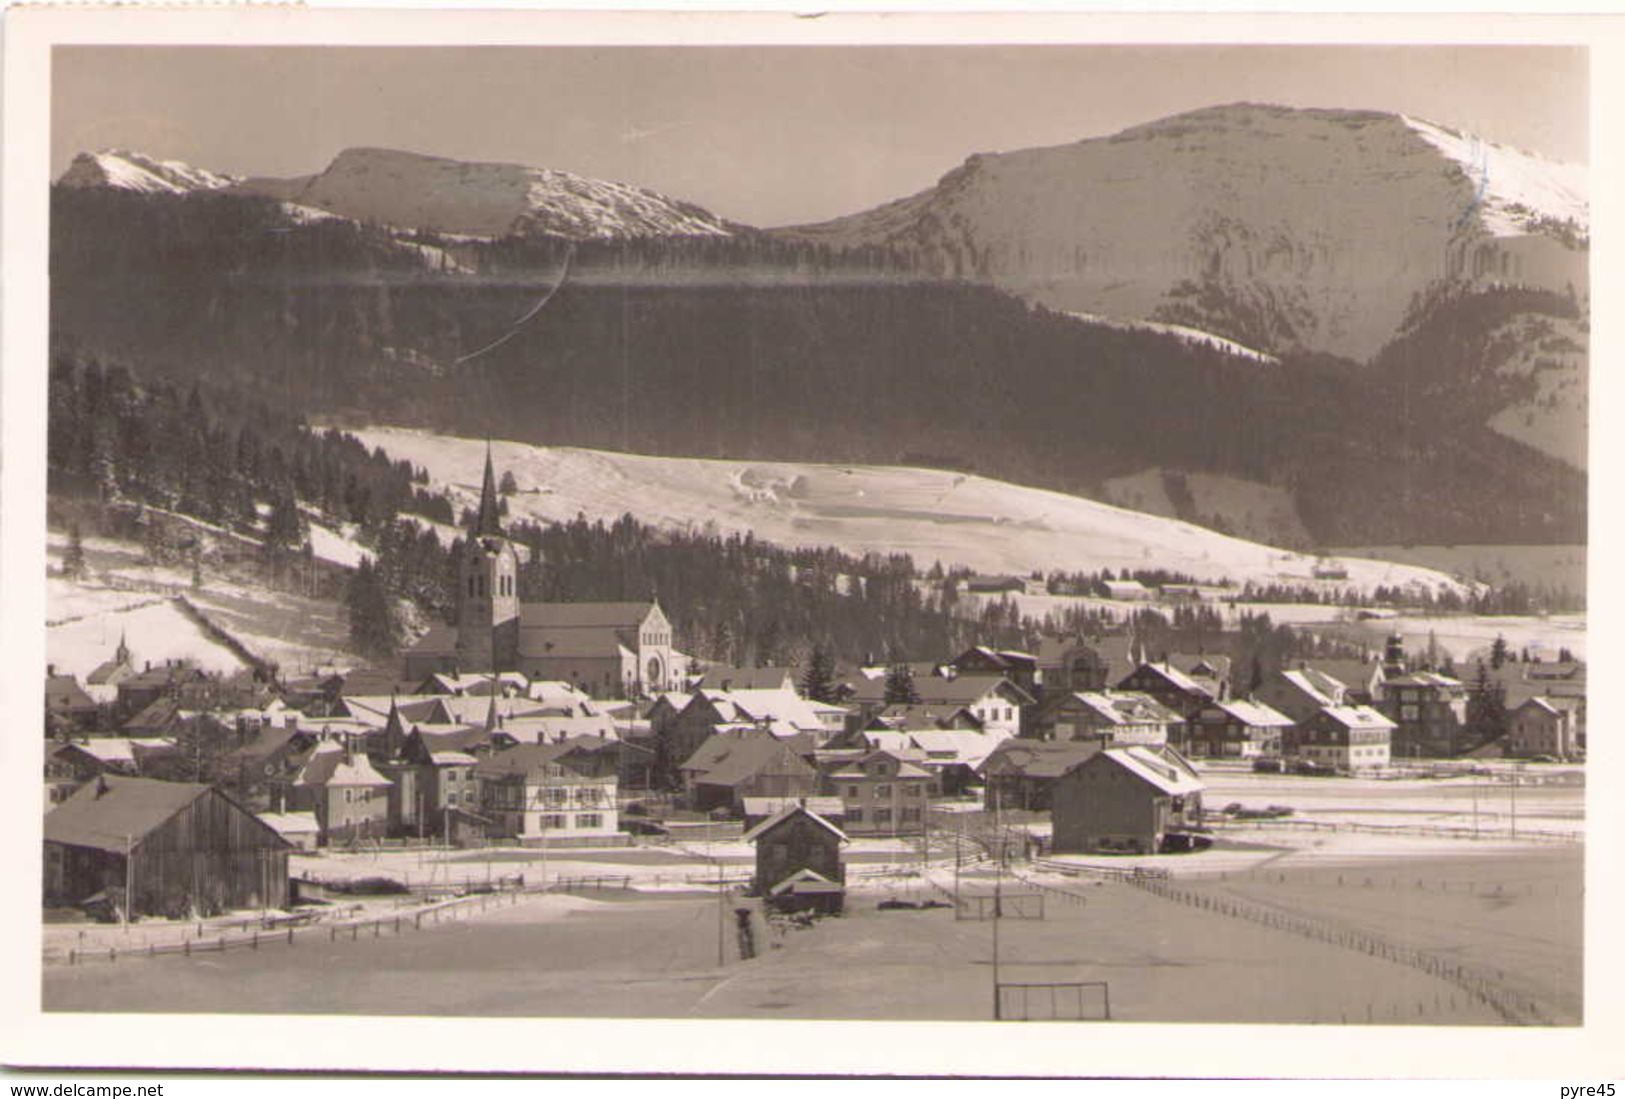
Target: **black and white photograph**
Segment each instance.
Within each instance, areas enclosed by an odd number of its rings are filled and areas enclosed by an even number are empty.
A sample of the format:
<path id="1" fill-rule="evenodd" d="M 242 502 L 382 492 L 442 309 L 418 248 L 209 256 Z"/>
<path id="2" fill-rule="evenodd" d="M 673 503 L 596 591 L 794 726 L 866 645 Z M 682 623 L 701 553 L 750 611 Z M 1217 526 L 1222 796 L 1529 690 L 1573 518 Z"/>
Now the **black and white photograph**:
<path id="1" fill-rule="evenodd" d="M 953 1042 L 1048 1041 L 1068 1073 L 1133 1024 L 1183 1024 L 1218 1046 L 1257 1033 L 1255 1076 L 1281 1045 L 1388 1040 L 1511 1049 L 1533 1030 L 1583 1037 L 1612 986 L 1589 980 L 1587 829 L 1610 772 L 1591 772 L 1588 672 L 1590 538 L 1592 253 L 1594 24 L 1532 25 L 1524 37 L 1463 16 L 1415 34 L 1238 35 L 1092 33 L 1086 16 L 1045 35 L 991 15 L 955 39 L 910 22 L 713 16 L 707 25 L 606 17 L 596 39 L 569 21 L 452 17 L 461 34 L 397 34 L 382 12 L 359 34 L 286 33 L 287 13 L 198 13 L 179 35 L 62 33 L 43 47 L 30 176 L 6 165 L 38 263 L 9 335 L 7 438 L 7 627 L 34 638 L 8 672 L 28 695 L 6 753 L 22 865 L 15 922 L 46 1026 L 117 1031 L 120 1018 L 203 1019 L 231 1034 L 255 1021 L 772 1023 L 762 1039 L 816 1059 L 832 1023 L 999 1025 Z"/>

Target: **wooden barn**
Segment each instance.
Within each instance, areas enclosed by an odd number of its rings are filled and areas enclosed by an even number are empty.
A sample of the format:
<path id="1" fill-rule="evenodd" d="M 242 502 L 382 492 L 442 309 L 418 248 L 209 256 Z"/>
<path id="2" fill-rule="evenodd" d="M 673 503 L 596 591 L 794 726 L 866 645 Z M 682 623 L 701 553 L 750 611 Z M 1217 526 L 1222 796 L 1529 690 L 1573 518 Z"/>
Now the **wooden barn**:
<path id="1" fill-rule="evenodd" d="M 811 910 L 827 914 L 840 914 L 844 900 L 844 867 L 840 848 L 849 841 L 843 831 L 799 801 L 783 809 L 746 833 L 742 839 L 756 846 L 756 870 L 752 889 L 779 911 Z"/>
<path id="2" fill-rule="evenodd" d="M 170 782 L 105 774 L 91 781 L 44 818 L 44 899 L 47 906 L 78 905 L 102 892 L 116 905 L 129 890 L 131 916 L 183 917 L 192 914 L 211 915 L 235 909 L 285 907 L 288 899 L 288 842 L 273 829 L 216 788 L 200 784 Z"/>

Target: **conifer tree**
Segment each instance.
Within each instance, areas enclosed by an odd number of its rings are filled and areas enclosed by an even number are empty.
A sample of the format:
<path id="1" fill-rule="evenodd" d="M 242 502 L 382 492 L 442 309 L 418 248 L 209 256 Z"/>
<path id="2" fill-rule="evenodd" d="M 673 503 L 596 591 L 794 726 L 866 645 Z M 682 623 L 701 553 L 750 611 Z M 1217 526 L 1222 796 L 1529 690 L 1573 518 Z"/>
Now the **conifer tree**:
<path id="1" fill-rule="evenodd" d="M 821 645 L 815 645 L 811 652 L 800 686 L 802 696 L 815 701 L 830 703 L 834 702 L 834 662 L 830 652 Z"/>

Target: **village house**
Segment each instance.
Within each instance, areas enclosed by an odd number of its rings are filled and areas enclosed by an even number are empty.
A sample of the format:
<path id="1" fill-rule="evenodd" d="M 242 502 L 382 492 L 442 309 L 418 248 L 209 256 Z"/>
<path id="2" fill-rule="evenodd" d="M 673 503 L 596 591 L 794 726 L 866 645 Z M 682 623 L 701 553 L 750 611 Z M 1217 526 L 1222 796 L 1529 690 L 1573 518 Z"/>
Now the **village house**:
<path id="1" fill-rule="evenodd" d="M 1058 853 L 1117 853 L 1150 854 L 1165 850 L 1171 837 L 1201 828 L 1201 794 L 1204 787 L 1191 768 L 1175 754 L 1140 746 L 1105 748 L 1070 767 L 1055 783 L 1051 813 L 1053 825 L 1052 851 Z"/>
<path id="2" fill-rule="evenodd" d="M 841 766 L 825 776 L 825 788 L 831 794 L 841 798 L 844 809 L 844 827 L 850 835 L 917 835 L 925 831 L 928 809 L 935 785 L 932 773 L 923 766 L 923 752 L 912 758 L 879 748 Z"/>
<path id="3" fill-rule="evenodd" d="M 1127 691 L 1085 691 L 1049 695 L 1034 722 L 1034 736 L 1041 740 L 1097 740 L 1112 744 L 1167 744 L 1172 731 L 1181 724 L 1182 718 L 1147 694 Z"/>
<path id="4" fill-rule="evenodd" d="M 1015 650 L 995 650 L 979 645 L 970 648 L 950 662 L 949 666 L 959 675 L 979 674 L 1001 676 L 1007 679 L 1031 697 L 1036 698 L 1041 690 L 1043 681 L 1036 656 Z"/>
<path id="5" fill-rule="evenodd" d="M 1034 698 L 1002 675 L 968 674 L 949 677 L 931 676 L 915 678 L 914 689 L 920 703 L 930 706 L 948 706 L 966 709 L 981 723 L 984 734 L 1001 739 L 1020 734 L 1023 709 L 1036 703 Z"/>
<path id="6" fill-rule="evenodd" d="M 618 835 L 617 783 L 613 773 L 603 774 L 597 762 L 566 743 L 520 746 L 488 756 L 475 765 L 475 776 L 480 787 L 480 813 L 491 821 L 491 837 L 516 840 L 525 845 L 569 844 L 604 839 Z"/>
<path id="7" fill-rule="evenodd" d="M 46 759 L 46 778 L 70 781 L 76 786 L 102 774 L 142 776 L 149 762 L 155 758 L 175 755 L 177 748 L 174 741 L 160 738 L 91 737 L 69 741 L 55 748 Z"/>
<path id="8" fill-rule="evenodd" d="M 1222 684 L 1211 678 L 1194 676 L 1182 670 L 1169 660 L 1142 663 L 1115 685 L 1115 690 L 1148 694 L 1158 702 L 1181 717 L 1182 724 L 1170 730 L 1172 743 L 1182 743 L 1186 731 L 1183 722 L 1202 708 L 1225 697 Z"/>
<path id="9" fill-rule="evenodd" d="M 161 699 L 178 697 L 183 684 L 200 681 L 208 677 L 202 670 L 187 662 L 170 662 L 154 667 L 150 664 L 142 671 L 122 679 L 116 685 L 116 715 L 126 719 L 143 711 Z"/>
<path id="10" fill-rule="evenodd" d="M 126 909 L 133 916 L 185 917 L 217 914 L 238 909 L 285 908 L 288 898 L 288 842 L 219 789 L 204 785 L 105 774 L 94 779 L 44 817 L 44 902 L 47 906 L 82 905 L 101 896 L 115 907 Z"/>
<path id="11" fill-rule="evenodd" d="M 1133 662 L 1130 657 L 1131 639 L 1121 634 L 1090 639 L 1082 637 L 1047 637 L 1041 640 L 1036 658 L 1041 682 L 1046 693 L 1105 690 L 1111 681 L 1114 668 L 1133 668 Z"/>
<path id="12" fill-rule="evenodd" d="M 1070 768 L 1102 750 L 1104 742 L 1088 740 L 1045 741 L 1026 738 L 1014 738 L 1004 741 L 985 759 L 980 769 L 986 792 L 985 799 L 989 809 L 1009 809 L 1039 811 L 1050 809 L 1055 783 Z"/>
<path id="13" fill-rule="evenodd" d="M 764 731 L 748 728 L 718 733 L 707 739 L 680 767 L 683 788 L 692 808 L 702 811 L 721 809 L 742 816 L 746 797 L 796 798 L 812 796 L 818 792 L 818 772 L 797 752 L 793 740 L 783 739 Z"/>
<path id="14" fill-rule="evenodd" d="M 1379 709 L 1395 724 L 1392 741 L 1393 754 L 1400 758 L 1451 757 L 1468 748 L 1466 724 L 1467 688 L 1460 680 L 1437 672 L 1419 671 L 1395 677 L 1385 677 Z"/>
<path id="15" fill-rule="evenodd" d="M 321 829 L 321 842 L 324 846 L 385 838 L 392 830 L 389 789 L 394 783 L 377 771 L 366 755 L 332 739 L 315 744 L 289 786 L 289 809 L 314 812 Z"/>
<path id="16" fill-rule="evenodd" d="M 53 667 L 48 669 L 45 680 L 44 703 L 46 719 L 45 734 L 49 736 L 92 731 L 99 723 L 101 710 L 99 704 L 81 687 L 74 675 L 58 675 Z"/>
<path id="17" fill-rule="evenodd" d="M 1369 706 L 1328 706 L 1297 726 L 1286 738 L 1286 756 L 1342 772 L 1352 772 L 1384 768 L 1391 762 L 1391 745 L 1395 724 L 1381 712 Z"/>
<path id="18" fill-rule="evenodd" d="M 836 915 L 842 910 L 844 898 L 844 866 L 840 850 L 849 840 L 841 828 L 805 804 L 797 803 L 784 808 L 746 832 L 743 839 L 755 846 L 755 869 L 751 891 L 766 900 L 769 906 L 781 911 L 812 911 Z"/>
<path id="19" fill-rule="evenodd" d="M 1197 709 L 1186 720 L 1185 750 L 1193 757 L 1248 760 L 1267 757 L 1278 758 L 1283 750 L 1283 736 L 1295 724 L 1291 718 L 1263 703 L 1247 699 L 1215 700 Z"/>
<path id="20" fill-rule="evenodd" d="M 1577 722 L 1579 706 L 1573 698 L 1548 698 L 1537 696 L 1527 699 L 1509 715 L 1507 735 L 1505 741 L 1507 755 L 1516 758 L 1543 756 L 1564 760 L 1575 758 L 1580 750 Z"/>
<path id="21" fill-rule="evenodd" d="M 704 689 L 695 692 L 675 717 L 659 716 L 659 725 L 652 716 L 650 723 L 663 756 L 670 765 L 680 768 L 709 739 L 717 734 L 751 730 L 765 731 L 782 739 L 808 740 L 815 748 L 845 730 L 846 708 L 809 701 L 791 691 L 779 689 L 746 689 L 730 691 Z"/>
<path id="22" fill-rule="evenodd" d="M 1024 578 L 1010 575 L 972 575 L 964 579 L 964 590 L 969 594 L 994 595 L 1018 594 L 1027 592 L 1027 582 Z"/>
<path id="23" fill-rule="evenodd" d="M 775 690 L 794 691 L 796 687 L 793 669 L 786 667 L 745 668 L 719 665 L 706 669 L 694 685 L 695 690 L 705 689 L 725 691 L 744 690 Z"/>
<path id="24" fill-rule="evenodd" d="M 974 730 L 929 729 L 906 730 L 908 747 L 911 751 L 907 758 L 932 776 L 934 790 L 943 797 L 957 797 L 967 795 L 980 783 L 980 770 L 987 759 L 1002 741 L 990 738 Z"/>
<path id="25" fill-rule="evenodd" d="M 1100 581 L 1107 598 L 1116 601 L 1146 601 L 1152 597 L 1153 591 L 1137 580 L 1129 579 Z"/>
<path id="26" fill-rule="evenodd" d="M 1285 715 L 1295 723 L 1305 721 L 1327 706 L 1340 706 L 1346 703 L 1347 687 L 1343 682 L 1319 669 L 1300 662 L 1297 667 L 1276 669 L 1267 672 L 1253 695 L 1258 701 Z"/>

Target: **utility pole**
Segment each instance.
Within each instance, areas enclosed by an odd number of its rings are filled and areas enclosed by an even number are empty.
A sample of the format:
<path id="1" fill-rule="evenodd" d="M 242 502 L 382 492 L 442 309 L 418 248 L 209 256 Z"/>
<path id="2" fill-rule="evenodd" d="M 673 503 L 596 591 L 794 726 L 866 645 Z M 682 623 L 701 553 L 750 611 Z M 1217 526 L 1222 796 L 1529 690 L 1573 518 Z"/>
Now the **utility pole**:
<path id="1" fill-rule="evenodd" d="M 1516 840 L 1517 836 L 1517 813 L 1516 794 L 1520 778 L 1521 768 L 1519 763 L 1514 763 L 1511 775 L 1510 800 L 1511 820 L 1511 839 Z"/>
<path id="2" fill-rule="evenodd" d="M 127 833 L 126 842 L 125 894 L 121 907 L 123 929 L 128 930 L 130 911 L 133 898 L 133 837 Z"/>

